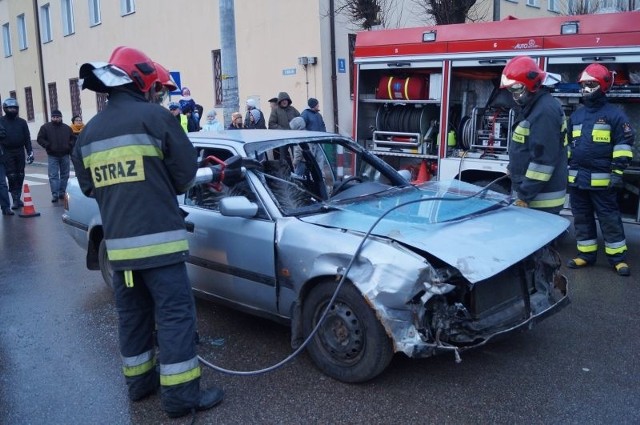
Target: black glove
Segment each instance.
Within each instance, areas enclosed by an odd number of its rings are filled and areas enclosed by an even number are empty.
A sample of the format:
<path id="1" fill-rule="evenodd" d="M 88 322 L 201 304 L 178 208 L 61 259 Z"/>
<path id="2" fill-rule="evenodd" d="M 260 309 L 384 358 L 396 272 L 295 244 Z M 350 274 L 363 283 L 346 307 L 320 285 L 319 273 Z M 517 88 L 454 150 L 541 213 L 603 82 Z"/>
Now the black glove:
<path id="1" fill-rule="evenodd" d="M 609 188 L 611 188 L 615 190 L 619 190 L 623 188 L 624 186 L 622 176 L 621 174 L 613 173 L 611 173 L 610 177 Z"/>
<path id="2" fill-rule="evenodd" d="M 32 164 L 34 161 L 34 156 L 33 152 L 29 152 L 27 155 L 26 160 L 27 164 Z"/>
<path id="3" fill-rule="evenodd" d="M 225 166 L 222 173 L 222 177 L 221 182 L 225 185 L 229 187 L 233 186 L 243 179 L 243 175 L 242 166 L 243 160 L 241 156 L 236 155 L 229 158 L 224 162 Z"/>

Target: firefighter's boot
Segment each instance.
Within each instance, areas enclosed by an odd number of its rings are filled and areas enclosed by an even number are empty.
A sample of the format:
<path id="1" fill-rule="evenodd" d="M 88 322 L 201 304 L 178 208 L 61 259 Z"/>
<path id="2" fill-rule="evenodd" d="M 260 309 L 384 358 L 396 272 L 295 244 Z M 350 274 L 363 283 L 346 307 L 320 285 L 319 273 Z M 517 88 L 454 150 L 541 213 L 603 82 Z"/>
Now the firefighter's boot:
<path id="1" fill-rule="evenodd" d="M 630 269 L 627 263 L 623 262 L 618 262 L 620 263 L 615 264 L 614 268 L 619 276 L 630 276 Z"/>

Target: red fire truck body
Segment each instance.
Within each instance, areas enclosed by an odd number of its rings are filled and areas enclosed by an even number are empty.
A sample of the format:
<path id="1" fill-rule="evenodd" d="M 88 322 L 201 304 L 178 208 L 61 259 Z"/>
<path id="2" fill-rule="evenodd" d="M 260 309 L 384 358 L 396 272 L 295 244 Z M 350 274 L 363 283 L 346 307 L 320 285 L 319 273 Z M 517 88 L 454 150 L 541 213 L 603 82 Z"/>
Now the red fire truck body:
<path id="1" fill-rule="evenodd" d="M 579 73 L 590 63 L 598 62 L 615 71 L 614 85 L 608 95 L 610 101 L 624 109 L 636 131 L 640 131 L 640 12 L 619 13 L 527 19 L 508 19 L 501 21 L 361 32 L 357 34 L 354 61 L 354 139 L 397 168 L 411 170 L 414 180 L 455 178 L 482 185 L 506 174 L 511 131 L 515 117 L 514 105 L 509 93 L 499 88 L 499 79 L 504 66 L 510 58 L 519 55 L 532 56 L 544 70 L 561 76 L 561 82 L 554 86 L 553 94 L 563 106 L 567 116 L 580 106 L 581 96 L 577 82 Z M 624 175 L 625 189 L 619 196 L 625 221 L 640 223 L 639 197 L 640 189 L 640 149 L 638 141 L 634 149 L 634 160 Z M 507 193 L 510 189 L 510 181 L 504 179 L 492 187 Z"/>

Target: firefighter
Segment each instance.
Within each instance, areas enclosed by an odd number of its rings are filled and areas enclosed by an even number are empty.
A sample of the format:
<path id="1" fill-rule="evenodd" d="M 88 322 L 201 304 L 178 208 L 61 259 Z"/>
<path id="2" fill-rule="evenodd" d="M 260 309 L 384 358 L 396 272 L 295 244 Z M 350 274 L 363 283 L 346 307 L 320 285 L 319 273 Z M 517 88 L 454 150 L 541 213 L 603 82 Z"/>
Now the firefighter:
<path id="1" fill-rule="evenodd" d="M 95 197 L 100 209 L 109 261 L 113 267 L 113 284 L 119 323 L 120 352 L 130 400 L 138 401 L 160 390 L 162 407 L 171 418 L 214 407 L 223 400 L 223 390 L 214 386 L 205 390 L 200 389 L 201 370 L 196 352 L 196 316 L 194 300 L 185 265 L 188 249 L 184 219 L 175 196 L 185 192 L 194 180 L 197 168 L 197 153 L 177 121 L 167 110 L 156 103 L 164 81 L 159 77 L 153 62 L 141 51 L 127 47 L 119 47 L 114 50 L 108 63 L 85 63 L 80 68 L 81 88 L 108 94 L 108 102 L 105 108 L 89 121 L 79 136 L 72 157 L 77 177 L 84 195 Z M 224 174 L 223 183 L 233 185 L 241 176 L 239 157 L 228 159 L 223 173 L 217 168 L 216 181 Z M 154 338 L 156 327 L 159 351 L 157 368 Z"/>
<path id="2" fill-rule="evenodd" d="M 4 160 L 9 191 L 11 195 L 13 203 L 11 209 L 18 209 L 24 206 L 21 200 L 23 186 L 25 175 L 25 164 L 33 164 L 34 158 L 29 128 L 25 119 L 19 117 L 19 104 L 15 98 L 7 98 L 2 105 L 5 116 L 0 118 L 0 127 L 4 128 L 4 137 L 0 138 L 0 142 L 4 151 Z"/>
<path id="3" fill-rule="evenodd" d="M 509 148 L 509 163 L 507 168 L 512 182 L 512 192 L 515 198 L 514 204 L 518 206 L 534 208 L 539 210 L 558 214 L 564 205 L 566 194 L 567 165 L 567 154 L 565 146 L 565 117 L 560 103 L 553 98 L 545 84 L 548 75 L 538 67 L 534 60 L 527 56 L 519 56 L 510 60 L 504 68 L 501 78 L 501 87 L 509 91 L 518 106 Z"/>
<path id="4" fill-rule="evenodd" d="M 569 192 L 577 243 L 577 256 L 569 261 L 567 265 L 571 268 L 582 268 L 595 263 L 598 249 L 596 224 L 594 212 L 597 216 L 605 244 L 605 253 L 609 263 L 620 276 L 630 276 L 630 269 L 626 261 L 627 248 L 622 220 L 617 201 L 617 190 L 623 186 L 622 176 L 623 171 L 631 161 L 634 132 L 623 110 L 608 103 L 606 93 L 613 84 L 613 75 L 605 66 L 595 63 L 586 67 L 579 77 L 582 94 L 583 106 L 575 111 L 569 118 Z"/>

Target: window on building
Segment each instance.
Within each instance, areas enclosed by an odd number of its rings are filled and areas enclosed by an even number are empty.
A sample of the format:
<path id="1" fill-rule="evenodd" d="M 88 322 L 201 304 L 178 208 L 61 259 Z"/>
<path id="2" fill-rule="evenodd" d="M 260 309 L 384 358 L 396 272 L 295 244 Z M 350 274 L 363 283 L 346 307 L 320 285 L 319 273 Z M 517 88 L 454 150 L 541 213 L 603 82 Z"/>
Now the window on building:
<path id="1" fill-rule="evenodd" d="M 354 59 L 354 55 L 356 38 L 356 34 L 348 34 L 349 63 L 348 64 L 349 68 L 348 72 L 349 76 L 350 86 L 350 94 L 353 99 L 354 94 L 353 75 Z"/>
<path id="2" fill-rule="evenodd" d="M 57 88 L 56 83 L 50 83 L 48 84 L 49 106 L 49 110 L 52 111 L 60 108 L 58 106 Z"/>
<path id="3" fill-rule="evenodd" d="M 549 11 L 559 13 L 558 0 L 548 0 L 548 9 Z"/>
<path id="4" fill-rule="evenodd" d="M 24 14 L 22 14 L 17 16 L 17 28 L 18 34 L 19 50 L 25 50 L 28 48 L 26 23 Z"/>
<path id="5" fill-rule="evenodd" d="M 75 30 L 74 24 L 73 5 L 72 0 L 61 0 L 61 11 L 62 17 L 63 35 L 66 36 L 74 34 Z"/>
<path id="6" fill-rule="evenodd" d="M 135 12 L 135 0 L 120 0 L 121 12 L 121 16 L 123 16 L 131 14 Z"/>
<path id="7" fill-rule="evenodd" d="M 79 78 L 73 78 L 69 80 L 69 85 L 71 105 L 72 116 L 75 115 L 82 115 L 81 110 L 81 100 L 80 93 Z"/>
<path id="8" fill-rule="evenodd" d="M 88 0 L 89 10 L 89 14 L 90 26 L 95 26 L 101 24 L 101 19 L 100 0 Z"/>
<path id="9" fill-rule="evenodd" d="M 11 37 L 9 23 L 7 23 L 2 26 L 3 39 L 4 57 L 8 57 L 12 56 L 11 39 Z"/>
<path id="10" fill-rule="evenodd" d="M 539 7 L 539 0 L 527 0 L 526 3 L 527 6 L 535 7 Z"/>
<path id="11" fill-rule="evenodd" d="M 106 93 L 96 93 L 96 108 L 97 112 L 100 112 L 106 107 L 108 96 Z"/>
<path id="12" fill-rule="evenodd" d="M 221 54 L 221 50 L 212 50 L 213 72 L 214 82 L 215 106 L 218 107 L 222 105 L 223 101 L 222 78 Z"/>
<path id="13" fill-rule="evenodd" d="M 50 12 L 50 4 L 48 3 L 41 6 L 40 9 L 40 17 L 41 39 L 42 43 L 47 43 L 52 41 L 51 17 Z"/>
<path id="14" fill-rule="evenodd" d="M 26 87 L 25 90 L 25 96 L 27 120 L 29 122 L 31 122 L 35 120 L 35 115 L 33 101 L 32 91 L 31 87 Z"/>

